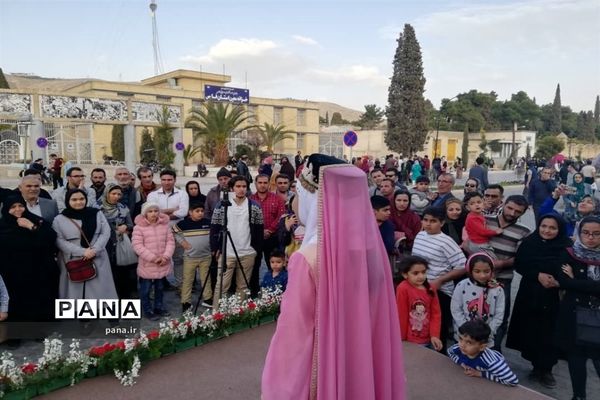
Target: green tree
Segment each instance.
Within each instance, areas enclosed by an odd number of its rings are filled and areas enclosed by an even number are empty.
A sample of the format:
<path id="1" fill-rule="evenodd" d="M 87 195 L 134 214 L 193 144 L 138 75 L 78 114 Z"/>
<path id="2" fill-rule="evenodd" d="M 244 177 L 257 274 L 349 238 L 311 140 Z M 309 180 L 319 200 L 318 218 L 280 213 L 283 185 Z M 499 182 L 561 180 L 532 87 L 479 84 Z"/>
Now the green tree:
<path id="1" fill-rule="evenodd" d="M 189 163 L 193 157 L 197 154 L 201 152 L 201 148 L 199 147 L 195 147 L 190 144 L 188 144 L 184 149 L 183 151 L 184 165 L 188 167 Z"/>
<path id="2" fill-rule="evenodd" d="M 268 123 L 264 123 L 259 132 L 263 145 L 267 147 L 267 152 L 272 153 L 274 148 L 276 144 L 286 139 L 292 139 L 295 137 L 291 135 L 294 131 L 285 129 L 285 125 L 279 125 L 275 126 Z"/>
<path id="3" fill-rule="evenodd" d="M 155 145 L 157 161 L 165 168 L 171 168 L 175 158 L 175 154 L 173 150 L 173 136 L 172 131 L 175 129 L 171 127 L 169 121 L 170 113 L 168 107 L 164 106 L 158 116 L 159 127 L 154 128 L 154 138 L 153 138 Z"/>
<path id="4" fill-rule="evenodd" d="M 8 83 L 3 72 L 1 68 L 0 69 L 0 89 L 8 89 L 10 88 Z"/>
<path id="5" fill-rule="evenodd" d="M 150 131 L 147 127 L 142 130 L 141 140 L 141 144 L 139 152 L 140 156 L 140 161 L 142 164 L 146 164 L 155 159 L 156 151 L 155 145 Z"/>
<path id="6" fill-rule="evenodd" d="M 372 129 L 379 125 L 382 121 L 385 114 L 385 111 L 378 107 L 374 104 L 364 105 L 365 111 L 360 117 L 357 123 L 357 125 L 364 129 Z"/>
<path id="7" fill-rule="evenodd" d="M 112 129 L 111 146 L 111 150 L 112 156 L 114 160 L 123 161 L 125 160 L 124 137 L 124 125 L 114 125 Z"/>
<path id="8" fill-rule="evenodd" d="M 334 112 L 332 115 L 330 123 L 330 125 L 342 125 L 344 120 L 342 118 L 341 113 L 337 112 Z"/>
<path id="9" fill-rule="evenodd" d="M 577 113 L 573 112 L 569 106 L 562 106 L 561 109 L 561 131 L 568 135 L 568 136 L 572 137 L 576 136 L 577 117 Z"/>
<path id="10" fill-rule="evenodd" d="M 597 96 L 596 99 L 594 110 L 594 120 L 596 127 L 600 127 L 600 96 Z"/>
<path id="11" fill-rule="evenodd" d="M 561 103 L 560 88 L 560 84 L 557 84 L 554 101 L 552 107 L 552 122 L 550 126 L 550 132 L 555 133 L 560 133 L 562 128 L 562 112 Z"/>
<path id="12" fill-rule="evenodd" d="M 322 125 L 327 125 L 327 119 L 324 117 L 319 116 L 319 124 Z"/>
<path id="13" fill-rule="evenodd" d="M 480 154 L 481 157 L 486 158 L 487 156 L 488 146 L 488 142 L 486 138 L 485 132 L 482 131 L 480 135 L 481 135 L 479 146 L 482 152 Z"/>
<path id="14" fill-rule="evenodd" d="M 561 140 L 554 136 L 547 136 L 538 140 L 536 144 L 537 149 L 535 153 L 535 157 L 547 160 L 559 153 L 564 149 L 564 144 Z"/>
<path id="15" fill-rule="evenodd" d="M 423 72 L 421 49 L 412 25 L 405 24 L 404 29 L 397 40 L 398 43 L 393 63 L 394 69 L 388 92 L 388 105 L 386 109 L 387 125 L 387 131 L 385 135 L 385 143 L 392 151 L 407 154 L 412 154 L 416 151 L 422 149 L 427 135 L 427 119 L 424 95 L 425 78 Z"/>
<path id="16" fill-rule="evenodd" d="M 186 120 L 186 126 L 192 128 L 194 133 L 194 139 L 200 137 L 204 137 L 206 141 L 210 141 L 215 144 L 212 150 L 212 154 L 210 158 L 214 158 L 217 165 L 225 165 L 229 156 L 228 147 L 228 142 L 230 138 L 245 127 L 250 128 L 247 124 L 248 120 L 251 116 L 242 106 L 236 105 L 230 107 L 230 104 L 221 103 L 205 102 L 202 107 L 194 107 L 190 110 L 188 118 Z"/>

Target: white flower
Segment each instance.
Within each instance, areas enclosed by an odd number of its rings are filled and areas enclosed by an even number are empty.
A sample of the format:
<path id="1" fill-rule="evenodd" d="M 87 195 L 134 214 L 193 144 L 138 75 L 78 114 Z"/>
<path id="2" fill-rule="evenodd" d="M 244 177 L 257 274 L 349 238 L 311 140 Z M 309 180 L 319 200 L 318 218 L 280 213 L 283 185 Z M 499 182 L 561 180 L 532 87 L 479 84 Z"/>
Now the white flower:
<path id="1" fill-rule="evenodd" d="M 12 354 L 8 352 L 3 352 L 0 358 L 0 378 L 6 379 L 16 388 L 21 388 L 23 385 L 23 379 L 24 375 L 21 369 L 17 364 L 14 359 Z M 3 394 L 0 389 L 0 398 Z"/>
<path id="2" fill-rule="evenodd" d="M 60 339 L 56 338 L 50 339 L 46 338 L 44 341 L 44 351 L 42 357 L 38 361 L 39 368 L 45 368 L 50 367 L 54 365 L 58 365 L 62 361 L 63 357 L 62 350 L 63 343 Z"/>
<path id="3" fill-rule="evenodd" d="M 141 367 L 141 363 L 138 356 L 136 354 L 133 359 L 132 368 L 126 372 L 122 372 L 116 368 L 114 371 L 115 375 L 122 385 L 127 386 L 133 386 L 135 383 L 135 379 L 139 376 L 139 372 Z"/>

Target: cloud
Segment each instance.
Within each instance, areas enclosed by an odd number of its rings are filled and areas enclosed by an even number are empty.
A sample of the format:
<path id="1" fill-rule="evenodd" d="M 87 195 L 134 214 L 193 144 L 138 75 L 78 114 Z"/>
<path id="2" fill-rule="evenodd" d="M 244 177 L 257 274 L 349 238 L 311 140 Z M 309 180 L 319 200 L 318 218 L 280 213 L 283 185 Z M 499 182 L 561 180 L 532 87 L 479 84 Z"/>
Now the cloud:
<path id="1" fill-rule="evenodd" d="M 318 46 L 319 44 L 316 40 L 312 39 L 312 38 L 299 35 L 293 35 L 292 38 L 297 42 L 302 44 L 314 46 Z"/>
<path id="2" fill-rule="evenodd" d="M 358 82 L 370 84 L 377 86 L 388 86 L 389 82 L 388 78 L 382 75 L 377 67 L 374 66 L 360 65 L 343 66 L 336 69 L 330 69 L 314 68 L 308 71 L 308 76 L 324 83 L 343 83 Z"/>
<path id="3" fill-rule="evenodd" d="M 254 38 L 244 38 L 240 39 L 222 39 L 209 49 L 208 54 L 199 57 L 191 56 L 186 56 L 182 57 L 183 61 L 198 63 L 212 63 L 218 60 L 222 60 L 235 59 L 241 57 L 253 57 L 260 56 L 278 47 L 276 43 L 270 40 L 262 40 Z"/>
<path id="4" fill-rule="evenodd" d="M 426 94 L 437 106 L 443 97 L 451 97 L 458 93 L 474 89 L 488 92 L 495 89 L 501 100 L 520 90 L 524 90 L 538 99 L 539 105 L 552 101 L 556 84 L 560 82 L 563 103 L 570 105 L 575 109 L 590 109 L 597 94 L 600 90 L 600 37 L 597 26 L 600 15 L 600 6 L 596 0 L 533 0 L 506 3 L 471 5 L 425 15 L 412 22 L 421 46 L 425 75 L 427 79 Z M 400 24 L 392 23 L 379 29 L 378 33 L 381 38 L 388 40 L 396 39 L 403 28 Z"/>

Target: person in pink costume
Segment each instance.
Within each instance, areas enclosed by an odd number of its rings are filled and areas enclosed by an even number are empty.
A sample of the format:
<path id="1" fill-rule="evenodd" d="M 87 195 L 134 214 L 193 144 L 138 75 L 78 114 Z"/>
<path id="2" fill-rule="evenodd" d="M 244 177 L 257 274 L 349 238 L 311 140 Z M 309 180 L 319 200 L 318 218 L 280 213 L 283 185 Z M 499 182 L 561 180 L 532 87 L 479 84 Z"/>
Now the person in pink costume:
<path id="1" fill-rule="evenodd" d="M 370 208 L 366 176 L 361 170 L 332 157 L 313 153 L 302 172 L 298 189 L 298 203 L 292 204 L 306 229 L 302 247 L 291 256 L 288 264 L 289 282 L 281 304 L 281 313 L 268 352 L 262 377 L 262 400 L 306 399 L 329 400 L 402 400 L 406 398 L 401 338 L 390 267 L 386 251 L 372 213 L 365 212 Z"/>

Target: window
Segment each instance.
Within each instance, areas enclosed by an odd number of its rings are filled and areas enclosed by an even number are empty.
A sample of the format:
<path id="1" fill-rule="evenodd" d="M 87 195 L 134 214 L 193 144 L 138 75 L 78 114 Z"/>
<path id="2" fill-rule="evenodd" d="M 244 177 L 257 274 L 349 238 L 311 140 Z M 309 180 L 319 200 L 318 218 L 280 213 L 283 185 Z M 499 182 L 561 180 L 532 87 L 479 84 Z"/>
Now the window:
<path id="1" fill-rule="evenodd" d="M 304 152 L 304 144 L 305 134 L 303 133 L 297 133 L 297 150 L 300 151 Z"/>
<path id="2" fill-rule="evenodd" d="M 280 107 L 274 107 L 273 120 L 273 124 L 275 125 L 279 125 L 282 123 L 282 119 L 283 109 Z"/>
<path id="3" fill-rule="evenodd" d="M 297 126 L 306 126 L 306 110 L 302 109 L 298 109 L 297 112 Z"/>

